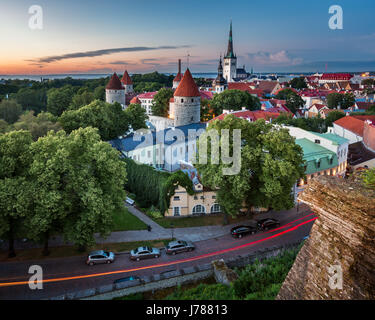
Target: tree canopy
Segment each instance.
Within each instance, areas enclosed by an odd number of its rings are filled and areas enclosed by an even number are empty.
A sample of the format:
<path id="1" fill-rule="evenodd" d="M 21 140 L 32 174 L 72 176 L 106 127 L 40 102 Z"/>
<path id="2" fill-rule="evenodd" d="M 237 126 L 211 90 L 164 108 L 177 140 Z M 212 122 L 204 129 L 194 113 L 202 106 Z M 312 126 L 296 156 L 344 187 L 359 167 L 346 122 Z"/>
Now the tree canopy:
<path id="1" fill-rule="evenodd" d="M 4 100 L 0 102 L 0 119 L 2 119 L 8 123 L 8 124 L 12 124 L 18 120 L 19 116 L 23 113 L 22 106 L 15 101 L 13 100 Z"/>
<path id="2" fill-rule="evenodd" d="M 68 85 L 58 89 L 56 88 L 50 89 L 47 94 L 47 111 L 51 113 L 56 116 L 60 116 L 65 110 L 67 110 L 71 103 L 74 95 L 74 90 L 72 86 Z"/>
<path id="3" fill-rule="evenodd" d="M 169 88 L 163 88 L 158 91 L 158 92 L 154 97 L 152 107 L 152 114 L 155 116 L 168 117 L 169 109 L 169 101 L 173 96 L 173 90 Z"/>
<path id="4" fill-rule="evenodd" d="M 101 137 L 105 141 L 113 139 L 124 134 L 129 130 L 130 118 L 127 113 L 128 112 L 123 111 L 121 105 L 118 103 L 111 104 L 101 101 L 96 100 L 91 103 L 76 110 L 65 111 L 59 119 L 59 121 L 65 131 L 69 133 L 79 128 L 93 127 L 98 129 Z"/>
<path id="5" fill-rule="evenodd" d="M 294 206 L 294 197 L 292 193 L 292 189 L 297 180 L 304 176 L 303 153 L 302 148 L 295 143 L 295 139 L 289 135 L 288 130 L 278 128 L 261 120 L 251 123 L 228 114 L 222 121 L 216 120 L 209 125 L 208 131 L 214 129 L 221 135 L 222 129 L 229 129 L 231 137 L 235 129 L 241 129 L 241 160 L 240 173 L 233 175 L 223 175 L 223 169 L 233 165 L 224 163 L 221 157 L 219 164 L 212 163 L 211 156 L 212 149 L 208 143 L 208 153 L 207 164 L 201 163 L 196 164 L 204 185 L 217 190 L 218 201 L 226 213 L 236 215 L 244 204 L 249 210 L 252 206 L 259 207 L 270 207 L 276 210 L 289 209 Z M 231 154 L 233 151 L 233 139 L 231 138 L 229 143 Z M 200 137 L 197 153 L 201 152 L 202 141 Z M 220 140 L 220 150 L 223 146 L 224 141 Z"/>
<path id="6" fill-rule="evenodd" d="M 229 110 L 240 110 L 243 108 L 250 110 L 255 110 L 260 109 L 261 104 L 258 98 L 253 96 L 246 91 L 236 90 L 226 90 L 221 93 L 217 94 L 216 93 L 210 103 L 213 110 L 216 115 L 222 114 L 224 109 Z"/>

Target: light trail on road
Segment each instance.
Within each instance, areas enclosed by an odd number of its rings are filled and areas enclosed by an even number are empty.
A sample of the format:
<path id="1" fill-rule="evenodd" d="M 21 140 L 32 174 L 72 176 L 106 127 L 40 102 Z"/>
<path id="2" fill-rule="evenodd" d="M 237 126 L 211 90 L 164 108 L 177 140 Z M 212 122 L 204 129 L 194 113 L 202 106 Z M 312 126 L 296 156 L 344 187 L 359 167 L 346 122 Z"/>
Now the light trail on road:
<path id="1" fill-rule="evenodd" d="M 190 262 L 218 255 L 237 250 L 271 239 L 278 237 L 282 235 L 293 231 L 304 225 L 305 225 L 317 219 L 317 217 L 313 218 L 299 224 L 288 229 L 268 237 L 230 248 L 217 251 L 189 258 L 158 264 L 154 265 L 121 270 L 111 271 L 109 272 L 92 274 L 76 276 L 60 278 L 45 279 L 41 281 L 38 281 L 38 283 L 46 283 L 59 282 L 73 280 L 83 279 L 88 278 L 99 277 L 116 274 L 132 272 L 142 270 L 157 268 Z M 0 287 L 6 287 L 24 285 L 28 285 L 30 281 L 20 281 L 16 282 L 10 282 L 0 283 Z M 284 228 L 294 222 L 290 222 L 282 227 L 275 229 L 271 230 L 270 232 L 283 228 Z M 296 221 L 300 220 L 312 215 L 310 214 L 306 216 L 295 220 Z"/>

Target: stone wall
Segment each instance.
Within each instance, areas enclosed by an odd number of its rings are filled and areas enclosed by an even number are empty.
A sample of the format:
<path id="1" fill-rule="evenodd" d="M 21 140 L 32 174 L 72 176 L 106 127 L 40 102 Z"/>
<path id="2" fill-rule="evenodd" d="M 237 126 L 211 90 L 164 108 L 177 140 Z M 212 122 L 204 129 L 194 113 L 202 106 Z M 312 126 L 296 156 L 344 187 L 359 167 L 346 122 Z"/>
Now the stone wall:
<path id="1" fill-rule="evenodd" d="M 293 266 L 288 275 L 276 299 L 330 299 L 334 300 L 349 299 L 375 299 L 375 192 L 364 188 L 357 174 L 350 178 L 346 179 L 324 176 L 313 179 L 300 195 L 298 199 L 313 208 L 318 217 L 311 230 L 310 236 L 300 251 Z"/>
<path id="2" fill-rule="evenodd" d="M 50 300 L 109 300 L 115 298 L 137 293 L 163 289 L 176 286 L 179 284 L 185 284 L 194 282 L 201 279 L 205 279 L 214 276 L 214 270 L 212 264 L 208 263 L 195 266 L 188 267 L 155 274 L 150 277 L 146 276 L 141 277 L 140 280 L 127 281 L 122 283 L 105 285 L 100 287 L 73 292 L 50 298 Z M 280 254 L 285 250 L 295 248 L 300 245 L 301 241 L 283 246 L 276 246 L 260 250 L 254 253 L 240 255 L 224 260 L 227 266 L 231 268 L 239 267 L 243 267 L 254 262 L 256 259 L 261 260 L 276 256 Z"/>

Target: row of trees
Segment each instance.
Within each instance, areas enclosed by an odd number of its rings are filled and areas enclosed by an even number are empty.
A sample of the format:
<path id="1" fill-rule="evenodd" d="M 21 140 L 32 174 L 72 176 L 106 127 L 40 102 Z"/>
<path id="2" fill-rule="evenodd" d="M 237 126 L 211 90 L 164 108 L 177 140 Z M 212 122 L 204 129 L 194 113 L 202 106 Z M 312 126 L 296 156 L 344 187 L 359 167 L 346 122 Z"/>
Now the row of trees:
<path id="1" fill-rule="evenodd" d="M 327 95 L 327 104 L 328 108 L 333 109 L 346 109 L 353 106 L 355 102 L 355 97 L 353 93 L 347 93 L 343 94 L 337 93 L 331 93 Z"/>
<path id="2" fill-rule="evenodd" d="M 98 128 L 102 140 L 110 140 L 122 135 L 131 129 L 136 130 L 143 128 L 147 128 L 145 122 L 147 118 L 145 111 L 140 105 L 131 105 L 123 111 L 121 105 L 117 103 L 113 104 L 109 104 L 99 100 L 95 100 L 89 104 L 74 110 L 64 111 L 60 117 L 54 115 L 48 112 L 42 112 L 35 116 L 33 111 L 28 111 L 24 112 L 19 104 L 12 100 L 5 100 L 0 103 L 0 133 L 22 129 L 30 131 L 34 141 L 45 135 L 50 130 L 56 131 L 63 129 L 68 133 L 79 128 L 93 127 Z"/>
<path id="3" fill-rule="evenodd" d="M 91 128 L 81 128 L 67 135 L 64 131 L 52 132 L 34 142 L 30 132 L 22 130 L 14 131 L 0 135 L 0 238 L 9 240 L 9 257 L 15 256 L 14 239 L 22 237 L 26 237 L 36 241 L 44 242 L 44 254 L 48 254 L 48 241 L 50 237 L 57 234 L 62 235 L 65 241 L 72 242 L 82 248 L 94 243 L 94 233 L 98 232 L 103 236 L 108 235 L 111 229 L 113 211 L 121 208 L 125 199 L 124 184 L 126 180 L 126 165 L 119 158 L 118 152 L 109 145 L 101 140 L 97 129 Z"/>
<path id="4" fill-rule="evenodd" d="M 332 111 L 327 115 L 325 119 L 321 118 L 320 116 L 312 118 L 293 118 L 293 116 L 285 113 L 280 115 L 280 116 L 272 121 L 273 124 L 280 124 L 297 127 L 308 131 L 312 131 L 320 133 L 326 132 L 328 127 L 332 126 L 333 122 L 345 116 L 344 112 L 336 111 Z"/>

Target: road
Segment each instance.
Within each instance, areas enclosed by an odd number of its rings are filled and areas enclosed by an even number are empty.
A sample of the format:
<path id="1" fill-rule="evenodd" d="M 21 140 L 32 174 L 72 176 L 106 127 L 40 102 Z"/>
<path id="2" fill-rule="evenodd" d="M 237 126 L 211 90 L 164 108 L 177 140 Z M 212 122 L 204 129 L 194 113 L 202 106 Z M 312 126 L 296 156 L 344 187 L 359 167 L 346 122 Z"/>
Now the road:
<path id="1" fill-rule="evenodd" d="M 248 236 L 241 239 L 234 239 L 228 234 L 217 238 L 194 243 L 197 249 L 192 252 L 182 253 L 175 256 L 169 256 L 162 252 L 161 258 L 138 261 L 131 261 L 128 254 L 122 254 L 116 255 L 116 260 L 113 264 L 86 266 L 84 256 L 51 259 L 38 261 L 8 262 L 0 264 L 0 299 L 24 299 L 43 299 L 58 296 L 62 294 L 86 289 L 112 283 L 116 279 L 131 275 L 143 276 L 184 267 L 207 263 L 219 258 L 227 258 L 256 251 L 264 248 L 297 242 L 308 235 L 316 216 L 312 213 L 305 213 L 296 217 L 290 217 L 285 221 L 281 221 L 281 227 L 265 232 L 259 232 L 254 235 Z M 30 276 L 27 271 L 31 265 L 38 265 L 42 267 L 44 281 L 42 290 L 31 290 L 27 283 Z"/>

